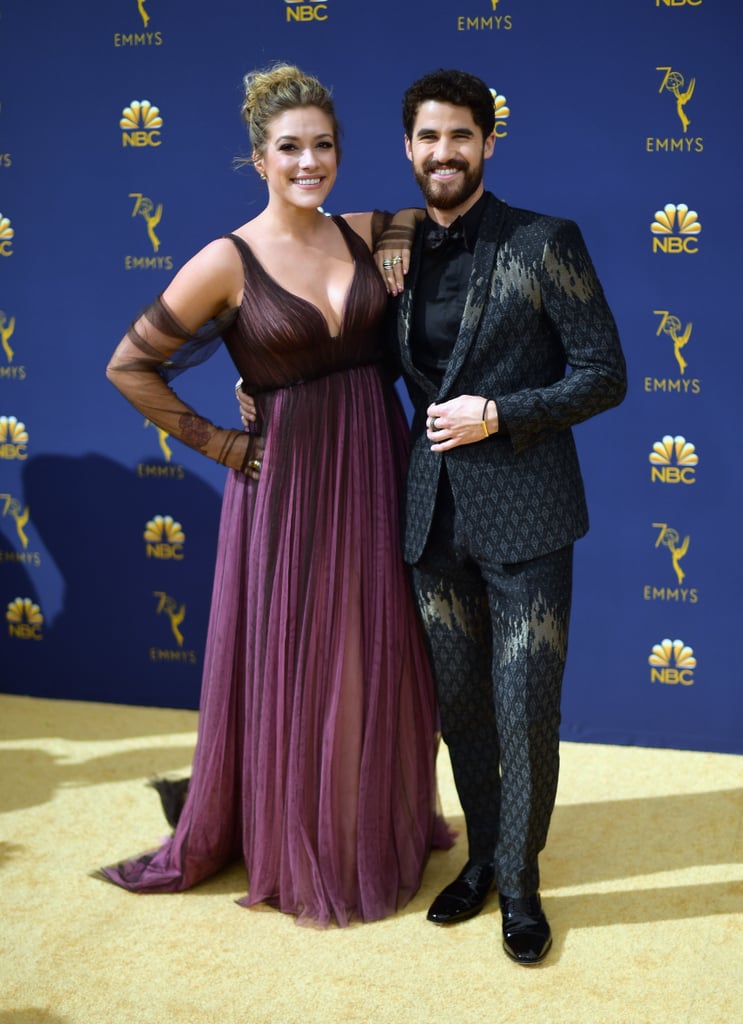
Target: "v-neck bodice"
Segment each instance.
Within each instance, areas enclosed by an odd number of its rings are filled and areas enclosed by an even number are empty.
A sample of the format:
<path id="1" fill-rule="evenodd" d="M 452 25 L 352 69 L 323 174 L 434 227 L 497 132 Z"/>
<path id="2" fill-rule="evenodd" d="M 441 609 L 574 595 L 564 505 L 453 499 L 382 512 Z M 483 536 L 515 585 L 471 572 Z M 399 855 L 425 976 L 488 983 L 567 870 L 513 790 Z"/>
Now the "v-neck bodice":
<path id="1" fill-rule="evenodd" d="M 379 356 L 378 326 L 386 304 L 386 292 L 364 241 L 338 216 L 334 221 L 343 235 L 354 262 L 354 272 L 344 300 L 338 336 L 331 334 L 324 314 L 314 303 L 287 290 L 266 271 L 245 240 L 236 235 L 229 235 L 241 255 L 245 276 L 242 302 L 234 322 L 222 335 L 244 380 L 256 389 L 274 389 L 373 361 Z"/>

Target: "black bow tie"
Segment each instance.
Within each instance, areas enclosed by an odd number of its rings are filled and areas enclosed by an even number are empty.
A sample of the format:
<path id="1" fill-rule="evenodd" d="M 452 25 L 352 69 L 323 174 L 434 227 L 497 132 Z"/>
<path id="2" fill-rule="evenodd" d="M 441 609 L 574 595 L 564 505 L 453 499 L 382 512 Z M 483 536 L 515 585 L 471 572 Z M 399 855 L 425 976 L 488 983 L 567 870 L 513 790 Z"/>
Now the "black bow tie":
<path id="1" fill-rule="evenodd" d="M 461 217 L 456 219 L 450 227 L 445 227 L 434 222 L 427 225 L 424 241 L 425 248 L 429 250 L 435 250 L 451 242 L 466 242 L 462 220 Z"/>

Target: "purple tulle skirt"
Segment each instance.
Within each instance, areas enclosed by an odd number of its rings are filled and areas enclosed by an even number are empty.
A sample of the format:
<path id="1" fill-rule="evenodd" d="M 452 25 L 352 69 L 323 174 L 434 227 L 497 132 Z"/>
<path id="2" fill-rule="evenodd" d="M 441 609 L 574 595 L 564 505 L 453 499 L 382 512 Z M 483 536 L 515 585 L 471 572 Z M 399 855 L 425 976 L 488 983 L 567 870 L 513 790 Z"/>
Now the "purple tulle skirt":
<path id="1" fill-rule="evenodd" d="M 173 836 L 158 850 L 102 870 L 106 878 L 138 893 L 185 890 L 241 857 L 247 870 L 246 906 L 265 901 L 305 922 L 321 925 L 380 919 L 404 905 L 416 891 L 431 847 L 451 845 L 451 836 L 437 812 L 435 773 L 437 728 L 432 679 L 399 543 L 399 508 L 405 468 L 407 427 L 397 396 L 374 366 L 360 366 L 262 396 L 267 443 L 258 483 L 230 471 L 225 488 L 204 669 L 197 744 L 188 796 Z"/>

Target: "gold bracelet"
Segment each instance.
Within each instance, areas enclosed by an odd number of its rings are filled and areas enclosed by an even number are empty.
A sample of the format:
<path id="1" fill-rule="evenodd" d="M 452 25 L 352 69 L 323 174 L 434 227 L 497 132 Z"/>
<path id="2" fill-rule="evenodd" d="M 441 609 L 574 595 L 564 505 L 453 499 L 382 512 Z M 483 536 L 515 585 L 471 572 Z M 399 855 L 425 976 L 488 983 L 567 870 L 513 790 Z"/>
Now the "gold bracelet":
<path id="1" fill-rule="evenodd" d="M 487 399 L 484 404 L 482 416 L 482 424 L 484 435 L 486 438 L 490 436 L 487 425 L 486 419 L 487 407 L 490 402 L 494 400 L 491 399 Z"/>

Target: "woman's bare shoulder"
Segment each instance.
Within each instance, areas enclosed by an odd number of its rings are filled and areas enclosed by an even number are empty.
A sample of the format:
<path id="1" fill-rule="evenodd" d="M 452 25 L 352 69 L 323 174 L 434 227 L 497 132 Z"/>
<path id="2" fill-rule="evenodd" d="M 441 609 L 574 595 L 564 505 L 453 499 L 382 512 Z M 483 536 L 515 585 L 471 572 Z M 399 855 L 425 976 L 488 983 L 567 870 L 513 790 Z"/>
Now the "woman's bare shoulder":
<path id="1" fill-rule="evenodd" d="M 190 325 L 199 324 L 238 304 L 242 293 L 244 278 L 241 258 L 234 243 L 228 238 L 216 238 L 203 247 L 182 266 L 166 289 L 163 297 L 171 308 L 178 313 L 183 322 Z"/>

